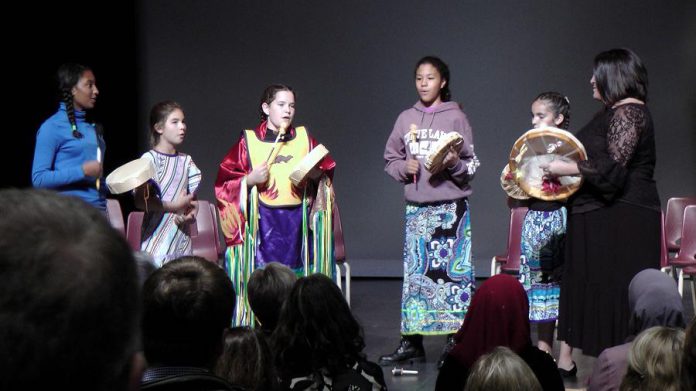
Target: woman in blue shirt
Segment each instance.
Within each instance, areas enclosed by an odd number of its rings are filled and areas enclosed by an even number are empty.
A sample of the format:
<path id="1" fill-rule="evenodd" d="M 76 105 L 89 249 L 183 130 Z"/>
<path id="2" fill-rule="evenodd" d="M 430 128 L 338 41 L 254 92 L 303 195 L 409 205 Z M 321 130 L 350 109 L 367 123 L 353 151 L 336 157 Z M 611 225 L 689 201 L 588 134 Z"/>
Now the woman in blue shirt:
<path id="1" fill-rule="evenodd" d="M 99 92 L 94 74 L 90 68 L 79 64 L 68 63 L 62 65 L 57 72 L 58 85 L 61 101 L 57 112 L 46 120 L 38 130 L 32 172 L 32 182 L 34 187 L 52 189 L 64 194 L 76 196 L 104 211 L 106 205 L 102 183 L 102 164 L 105 147 L 100 126 L 86 120 L 86 111 L 94 107 Z"/>

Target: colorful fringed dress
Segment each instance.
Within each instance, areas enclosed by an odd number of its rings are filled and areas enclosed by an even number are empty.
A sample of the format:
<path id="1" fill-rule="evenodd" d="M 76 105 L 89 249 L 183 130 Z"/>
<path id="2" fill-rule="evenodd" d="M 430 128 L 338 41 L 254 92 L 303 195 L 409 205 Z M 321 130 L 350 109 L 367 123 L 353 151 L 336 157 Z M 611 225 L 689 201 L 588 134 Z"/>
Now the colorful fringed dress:
<path id="1" fill-rule="evenodd" d="M 270 166 L 268 182 L 261 188 L 247 186 L 246 175 L 269 158 L 277 135 L 269 130 L 265 121 L 254 130 L 245 130 L 239 140 L 229 151 L 220 165 L 215 187 L 222 228 L 227 247 L 225 254 L 225 267 L 235 285 L 237 300 L 235 325 L 253 325 L 253 317 L 246 298 L 246 283 L 253 270 L 264 267 L 268 262 L 279 262 L 294 270 L 300 276 L 318 272 L 332 277 L 334 272 L 332 208 L 334 200 L 331 180 L 336 162 L 328 155 L 320 162 L 319 167 L 323 174 L 318 182 L 309 182 L 302 188 L 296 187 L 288 177 L 295 167 L 318 143 L 308 133 L 304 127 L 291 128 L 279 141 L 279 152 Z"/>

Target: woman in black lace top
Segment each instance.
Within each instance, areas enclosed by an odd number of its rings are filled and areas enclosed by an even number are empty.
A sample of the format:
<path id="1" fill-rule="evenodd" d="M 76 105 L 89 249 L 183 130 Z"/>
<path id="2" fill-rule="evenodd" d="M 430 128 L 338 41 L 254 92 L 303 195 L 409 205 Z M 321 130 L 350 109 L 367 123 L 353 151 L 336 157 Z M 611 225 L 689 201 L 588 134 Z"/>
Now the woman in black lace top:
<path id="1" fill-rule="evenodd" d="M 584 354 L 596 356 L 605 348 L 623 343 L 628 334 L 628 305 L 627 288 L 633 276 L 643 269 L 659 267 L 660 244 L 660 202 L 653 174 L 656 160 L 653 123 L 646 102 L 648 81 L 647 72 L 639 57 L 629 49 L 613 49 L 595 56 L 592 79 L 593 98 L 602 102 L 605 107 L 576 135 L 588 152 L 588 160 L 576 164 L 554 161 L 545 169 L 552 176 L 581 175 L 584 180 L 582 187 L 568 202 L 569 210 L 566 250 L 559 318 L 558 337 L 571 345 L 582 349 Z M 560 368 L 572 368 L 574 363 L 558 362 Z"/>

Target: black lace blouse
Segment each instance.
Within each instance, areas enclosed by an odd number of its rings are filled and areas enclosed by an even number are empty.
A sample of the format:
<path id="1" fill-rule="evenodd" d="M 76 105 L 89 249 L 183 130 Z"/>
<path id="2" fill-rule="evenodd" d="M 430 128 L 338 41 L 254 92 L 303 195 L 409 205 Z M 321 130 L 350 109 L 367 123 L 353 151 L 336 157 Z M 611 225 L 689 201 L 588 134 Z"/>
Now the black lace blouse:
<path id="1" fill-rule="evenodd" d="M 570 198 L 571 213 L 583 213 L 609 205 L 615 202 L 625 202 L 660 211 L 660 202 L 655 181 L 653 177 L 656 158 L 653 123 L 649 110 L 645 105 L 629 103 L 615 108 L 608 108 L 597 114 L 576 136 L 584 145 L 588 155 L 588 160 L 579 163 L 578 167 L 584 179 L 581 189 Z"/>

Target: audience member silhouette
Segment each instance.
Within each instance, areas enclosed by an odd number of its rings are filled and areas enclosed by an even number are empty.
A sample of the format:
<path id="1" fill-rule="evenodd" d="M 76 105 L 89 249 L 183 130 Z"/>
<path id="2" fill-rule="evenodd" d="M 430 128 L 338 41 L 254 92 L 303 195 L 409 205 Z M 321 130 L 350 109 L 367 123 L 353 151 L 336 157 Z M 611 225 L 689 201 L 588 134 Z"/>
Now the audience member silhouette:
<path id="1" fill-rule="evenodd" d="M 544 390 L 564 390 L 563 381 L 551 356 L 532 345 L 530 333 L 529 306 L 527 295 L 519 281 L 511 275 L 495 275 L 484 282 L 477 290 L 460 329 L 455 336 L 455 344 L 446 358 L 436 381 L 436 390 L 462 390 L 465 385 L 474 362 L 483 355 L 488 353 L 498 346 L 504 346 L 509 348 L 523 359 L 531 369 Z"/>
<path id="2" fill-rule="evenodd" d="M 645 330 L 638 335 L 631 347 L 628 357 L 628 368 L 620 386 L 620 391 L 656 390 L 663 391 L 680 391 L 680 373 L 685 334 L 683 329 L 660 326 L 655 326 Z"/>
<path id="3" fill-rule="evenodd" d="M 618 390 L 627 369 L 628 354 L 636 335 L 642 331 L 653 326 L 663 326 L 681 328 L 685 327 L 685 319 L 682 300 L 673 278 L 655 269 L 647 269 L 636 274 L 629 285 L 628 296 L 630 312 L 629 331 L 631 335 L 626 343 L 606 349 L 601 353 L 595 362 L 592 373 L 588 381 L 588 391 L 614 391 Z"/>
<path id="4" fill-rule="evenodd" d="M 681 368 L 681 391 L 689 391 L 696 390 L 696 318 L 693 318 L 686 332 Z"/>
<path id="5" fill-rule="evenodd" d="M 244 387 L 249 390 L 262 391 L 270 391 L 278 389 L 279 385 L 275 373 L 271 352 L 264 333 L 260 330 L 247 327 L 236 327 L 229 330 L 225 337 L 224 350 L 215 367 L 215 373 L 233 383 Z"/>
<path id="6" fill-rule="evenodd" d="M 116 390 L 137 389 L 144 361 L 137 348 L 138 290 L 135 261 L 126 242 L 110 225 L 99 210 L 77 198 L 45 190 L 26 190 L 9 189 L 0 191 L 0 272 L 2 279 L 0 291 L 0 390 L 66 389 L 73 390 Z"/>
<path id="7" fill-rule="evenodd" d="M 466 391 L 487 391 L 491 390 L 502 391 L 542 391 L 541 385 L 532 371 L 526 363 L 520 357 L 507 347 L 500 346 L 495 348 L 489 353 L 482 356 L 474 363 L 464 389 Z"/>
<path id="8" fill-rule="evenodd" d="M 294 284 L 297 280 L 297 276 L 289 267 L 277 262 L 269 262 L 264 268 L 256 269 L 251 275 L 247 284 L 247 292 L 250 307 L 254 314 L 257 323 L 266 335 L 270 336 L 276 327 L 280 310 L 290 293 Z"/>
<path id="9" fill-rule="evenodd" d="M 315 274 L 308 277 L 300 278 L 294 286 L 282 310 L 273 339 L 273 345 L 276 366 L 280 375 L 282 388 L 294 390 L 323 389 L 328 386 L 333 390 L 380 390 L 386 388 L 381 367 L 367 360 L 363 350 L 365 346 L 362 329 L 353 316 L 337 285 L 329 278 L 321 274 Z"/>
<path id="10" fill-rule="evenodd" d="M 144 352 L 149 365 L 144 374 L 141 386 L 143 390 L 174 390 L 185 389 L 208 390 L 228 390 L 237 388 L 214 374 L 212 370 L 223 349 L 223 340 L 225 331 L 231 323 L 236 299 L 232 284 L 225 272 L 216 265 L 196 256 L 186 256 L 169 262 L 149 276 L 143 287 L 143 315 L 142 324 Z"/>

